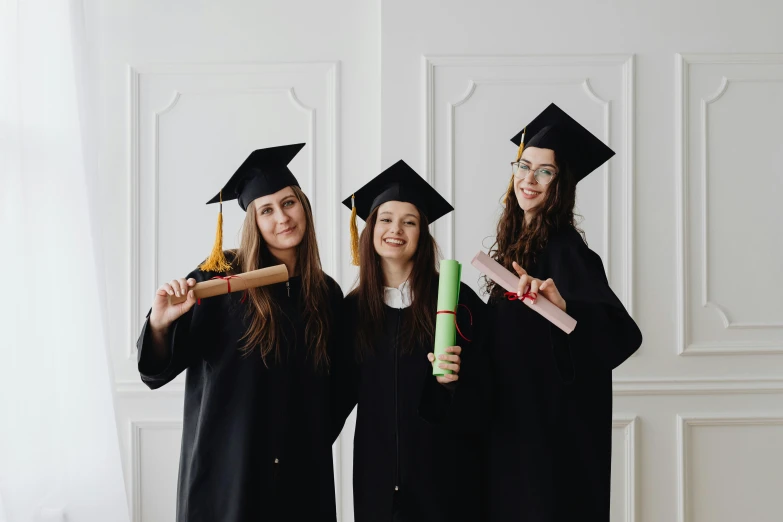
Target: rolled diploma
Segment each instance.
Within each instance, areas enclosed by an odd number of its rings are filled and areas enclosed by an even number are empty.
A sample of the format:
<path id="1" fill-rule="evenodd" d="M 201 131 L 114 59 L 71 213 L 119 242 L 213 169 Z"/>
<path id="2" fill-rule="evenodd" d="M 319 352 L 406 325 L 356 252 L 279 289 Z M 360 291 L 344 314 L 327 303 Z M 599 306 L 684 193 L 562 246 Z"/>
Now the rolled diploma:
<path id="1" fill-rule="evenodd" d="M 287 281 L 289 277 L 285 264 L 281 264 L 230 276 L 226 276 L 222 279 L 213 279 L 197 283 L 191 290 L 193 291 L 196 299 L 201 299 L 229 293 L 229 288 L 232 293 L 234 292 Z M 169 297 L 169 304 L 178 304 L 186 301 L 188 296 L 184 295 L 180 296 L 173 295 Z"/>
<path id="2" fill-rule="evenodd" d="M 456 310 L 459 298 L 461 271 L 461 264 L 454 260 L 442 260 L 440 266 L 437 305 L 437 312 L 441 312 L 436 315 L 436 322 L 434 342 L 434 353 L 436 360 L 433 369 L 433 375 L 437 376 L 452 373 L 452 371 L 438 367 L 439 361 L 437 356 L 447 353 L 445 348 L 456 345 Z M 445 311 L 455 313 L 441 313 Z"/>
<path id="3" fill-rule="evenodd" d="M 507 291 L 517 293 L 520 278 L 510 272 L 482 251 L 480 251 L 472 260 L 471 264 Z M 572 332 L 576 325 L 576 320 L 541 295 L 538 295 L 535 303 L 528 299 L 522 300 L 525 304 L 543 316 L 553 324 L 568 334 Z"/>

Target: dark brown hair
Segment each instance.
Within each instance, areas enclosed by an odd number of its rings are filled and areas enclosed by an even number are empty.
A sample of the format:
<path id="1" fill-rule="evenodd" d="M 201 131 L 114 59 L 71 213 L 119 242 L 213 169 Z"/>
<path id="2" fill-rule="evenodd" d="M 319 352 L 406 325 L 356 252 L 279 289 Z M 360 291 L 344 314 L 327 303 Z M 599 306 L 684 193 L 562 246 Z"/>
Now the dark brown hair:
<path id="1" fill-rule="evenodd" d="M 415 346 L 428 346 L 434 339 L 438 276 L 437 267 L 439 252 L 437 244 L 429 231 L 428 221 L 423 213 L 419 210 L 419 237 L 412 260 L 413 266 L 409 282 L 412 295 L 411 311 L 413 320 L 402 333 L 400 341 L 404 351 L 411 352 Z M 374 247 L 374 231 L 378 216 L 377 207 L 367 219 L 359 241 L 360 267 L 357 287 L 349 294 L 358 298 L 358 317 L 356 345 L 358 358 L 362 359 L 371 353 L 373 344 L 378 332 L 384 329 L 384 283 L 381 259 Z"/>

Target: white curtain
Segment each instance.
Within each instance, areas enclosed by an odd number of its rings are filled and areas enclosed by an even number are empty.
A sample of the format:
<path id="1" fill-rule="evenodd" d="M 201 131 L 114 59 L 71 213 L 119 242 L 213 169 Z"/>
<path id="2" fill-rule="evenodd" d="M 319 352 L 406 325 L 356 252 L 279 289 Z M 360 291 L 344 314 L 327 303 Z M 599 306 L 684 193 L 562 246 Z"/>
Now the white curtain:
<path id="1" fill-rule="evenodd" d="M 98 224 L 95 161 L 94 88 L 80 0 L 0 0 L 0 273 L 0 522 L 53 521 L 124 522 L 128 517 L 113 400 L 104 313 L 106 296 L 102 260 L 94 229 Z"/>

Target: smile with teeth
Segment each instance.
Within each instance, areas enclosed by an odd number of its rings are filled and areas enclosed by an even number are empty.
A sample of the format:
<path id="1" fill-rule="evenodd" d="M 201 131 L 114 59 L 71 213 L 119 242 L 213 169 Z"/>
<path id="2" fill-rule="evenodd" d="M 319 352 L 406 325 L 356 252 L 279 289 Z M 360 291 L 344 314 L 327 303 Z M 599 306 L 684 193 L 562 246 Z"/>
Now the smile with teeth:
<path id="1" fill-rule="evenodd" d="M 527 195 L 530 196 L 536 196 L 541 193 L 522 188 L 522 192 Z"/>
<path id="2" fill-rule="evenodd" d="M 400 239 L 391 238 L 387 238 L 383 240 L 385 241 L 384 242 L 388 244 L 401 246 L 405 244 L 405 241 Z"/>

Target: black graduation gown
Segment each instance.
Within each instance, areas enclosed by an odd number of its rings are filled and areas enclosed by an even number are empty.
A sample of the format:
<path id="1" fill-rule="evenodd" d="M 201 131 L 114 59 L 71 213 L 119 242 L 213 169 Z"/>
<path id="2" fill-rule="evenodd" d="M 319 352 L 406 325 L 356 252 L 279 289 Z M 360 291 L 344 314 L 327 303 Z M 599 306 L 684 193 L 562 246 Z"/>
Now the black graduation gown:
<path id="1" fill-rule="evenodd" d="M 205 299 L 176 321 L 170 331 L 171 359 L 162 363 L 154 360 L 147 319 L 138 341 L 138 366 L 143 381 L 152 389 L 160 388 L 186 369 L 183 429 L 177 497 L 177 522 L 314 521 L 336 521 L 332 453 L 331 404 L 333 383 L 329 371 L 314 369 L 312 359 L 307 357 L 301 305 L 301 279 L 295 276 L 285 283 L 269 286 L 275 303 L 280 307 L 284 338 L 280 348 L 283 356 L 276 364 L 271 353 L 267 369 L 257 349 L 246 356 L 240 350 L 247 327 L 241 292 Z M 327 276 L 334 334 L 336 339 L 343 294 L 336 282 Z M 188 275 L 199 281 L 210 279 L 214 274 L 197 270 Z M 330 342 L 330 360 L 334 359 L 335 342 Z"/>
<path id="2" fill-rule="evenodd" d="M 491 298 L 488 312 L 494 325 L 487 330 L 492 334 L 487 343 L 493 378 L 493 409 L 489 450 L 489 477 L 491 521 L 608 521 L 610 502 L 612 391 L 611 371 L 638 349 L 642 341 L 641 332 L 610 288 L 599 256 L 588 248 L 576 230 L 570 227 L 553 235 L 533 266 L 525 267 L 530 274 L 540 279 L 552 278 L 567 304 L 567 313 L 578 321 L 575 330 L 568 336 L 522 302 Z"/>
<path id="3" fill-rule="evenodd" d="M 481 418 L 478 374 L 481 363 L 480 342 L 470 343 L 458 337 L 458 344 L 463 348 L 460 381 L 446 386 L 437 383 L 426 355 L 433 346 L 416 346 L 411 351 L 400 345 L 399 334 L 412 322 L 411 308 L 397 309 L 384 305 L 385 325 L 377 337 L 371 354 L 358 363 L 352 356 L 345 364 L 351 368 L 350 378 L 340 379 L 342 391 L 338 428 L 358 402 L 354 449 L 353 481 L 354 495 L 354 515 L 357 522 L 399 521 L 455 522 L 480 520 L 482 484 L 483 443 L 480 430 L 486 427 L 486 419 Z M 485 305 L 470 288 L 462 283 L 459 302 L 468 307 L 474 319 L 470 327 L 470 315 L 463 306 L 458 308 L 458 325 L 466 338 L 473 339 L 479 334 Z M 350 294 L 345 300 L 345 325 L 357 324 L 357 298 Z M 348 344 L 352 346 L 355 332 L 347 328 Z"/>

